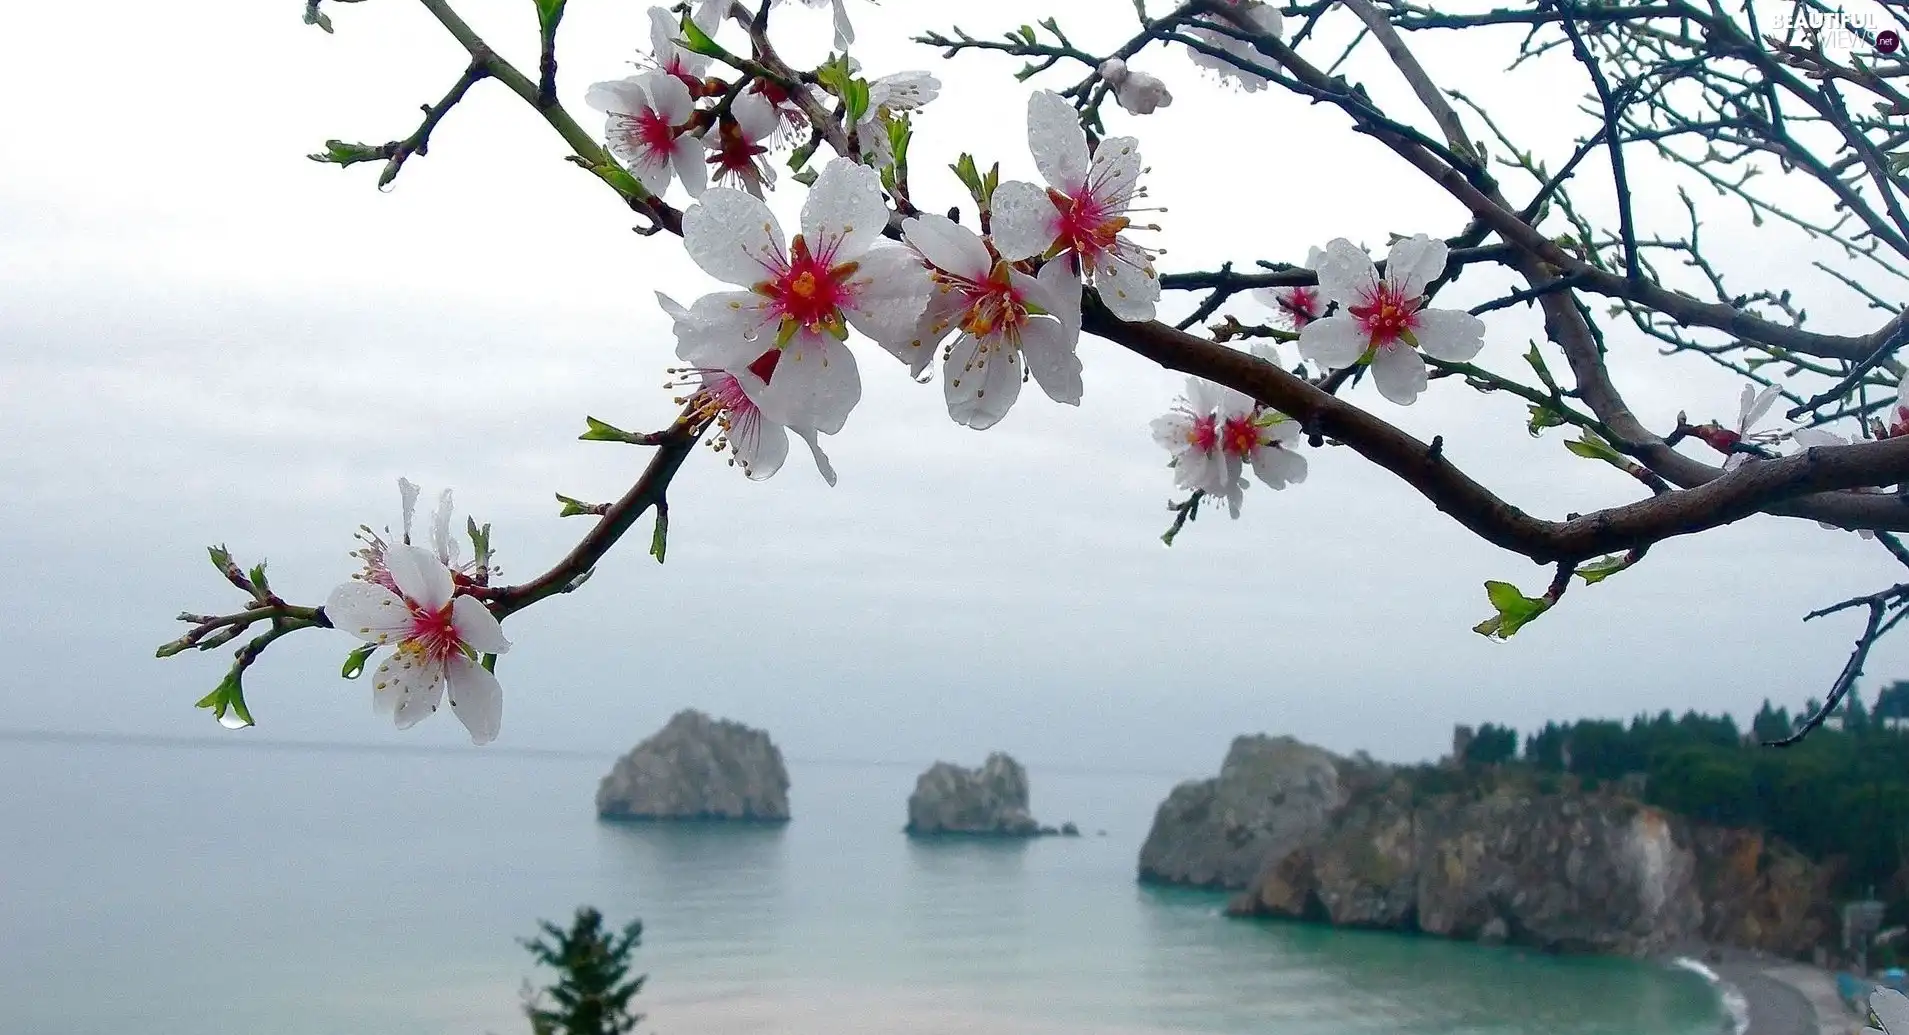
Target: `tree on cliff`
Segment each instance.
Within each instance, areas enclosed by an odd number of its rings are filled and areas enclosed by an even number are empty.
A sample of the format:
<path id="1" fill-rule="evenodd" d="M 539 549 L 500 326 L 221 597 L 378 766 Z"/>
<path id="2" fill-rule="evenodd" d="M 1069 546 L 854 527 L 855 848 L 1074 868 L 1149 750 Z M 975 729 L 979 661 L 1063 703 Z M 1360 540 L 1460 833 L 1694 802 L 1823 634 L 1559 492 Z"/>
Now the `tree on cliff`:
<path id="1" fill-rule="evenodd" d="M 1909 498 L 1909 401 L 1898 351 L 1909 338 L 1902 280 L 1909 279 L 1909 153 L 1889 116 L 1906 103 L 1891 78 L 1870 70 L 1883 41 L 1864 29 L 1824 39 L 1794 5 L 1543 1 L 1498 10 L 1448 11 L 1413 0 L 1135 2 L 1127 30 L 1096 0 L 1070 32 L 1052 17 L 990 34 L 924 32 L 953 76 L 994 74 L 973 55 L 1016 58 L 1028 91 L 986 124 L 933 125 L 918 118 L 943 85 L 925 71 L 868 75 L 851 59 L 856 0 L 835 0 L 835 55 L 798 67 L 779 46 L 792 5 L 705 0 L 654 9 L 644 72 L 593 84 L 558 78 L 565 0 L 525 3 L 522 33 L 539 58 L 522 69 L 475 33 L 449 0 L 420 0 L 465 56 L 411 134 L 379 145 L 330 140 L 314 159 L 343 166 L 377 162 L 388 187 L 469 94 L 514 95 L 606 189 L 605 219 L 639 218 L 641 262 L 688 262 L 735 289 L 658 303 L 674 327 L 670 373 L 682 410 L 663 430 L 639 434 L 587 416 L 583 439 L 651 450 L 648 468 L 612 502 L 557 497 L 561 514 L 595 519 L 568 554 L 528 581 L 499 585 L 488 525 L 455 525 L 447 492 L 428 536 L 410 534 L 417 487 L 403 483 L 403 535 L 364 534 L 363 569 L 319 606 L 292 604 L 222 547 L 211 558 L 244 603 L 227 614 L 184 614 L 189 630 L 161 655 L 243 641 L 224 680 L 199 702 L 229 726 L 252 723 L 242 677 L 274 641 L 309 628 L 334 628 L 362 642 L 344 664 L 354 678 L 387 646 L 372 679 L 375 703 L 405 727 L 448 705 L 479 743 L 500 732 L 503 620 L 580 585 L 647 513 L 651 556 L 666 557 L 670 484 L 699 441 L 711 441 L 750 479 L 775 475 L 796 436 L 832 483 L 820 437 L 841 434 L 870 381 L 901 390 L 933 374 L 951 420 L 980 431 L 1028 406 L 1081 401 L 1083 357 L 1114 365 L 1123 352 L 1191 376 L 1183 396 L 1150 424 L 1176 492 L 1166 542 L 1217 504 L 1237 518 L 1248 482 L 1306 492 L 1307 453 L 1330 448 L 1361 457 L 1427 499 L 1407 520 L 1449 520 L 1549 574 L 1486 583 L 1476 632 L 1500 640 L 1601 584 L 1644 562 L 1656 544 L 1762 514 L 1857 533 L 1908 566 Z M 1317 109 L 1350 141 L 1342 161 L 1379 164 L 1447 203 L 1369 243 L 1279 238 L 1279 214 L 1294 205 L 1228 152 L 1227 139 Z M 1505 496 L 1519 481 L 1445 445 L 1444 415 L 1464 406 L 1502 418 L 1504 435 L 1550 437 L 1558 464 L 1594 464 L 1588 509 L 1545 517 Z M 1222 228 L 1245 268 L 1159 271 L 1169 217 L 1151 224 L 1145 161 L 1199 162 L 1238 214 Z M 1199 96 L 1158 76 L 1168 50 L 1188 55 L 1230 88 L 1265 94 L 1265 123 L 1212 126 L 1213 146 L 1162 155 L 1146 122 L 1203 118 Z M 1907 581 L 1811 613 L 1853 619 L 1854 648 L 1798 735 L 1839 707 L 1875 642 L 1909 613 Z M 1538 83 L 1569 83 L 1584 108 L 1550 110 L 1579 134 L 1570 146 L 1535 145 L 1492 109 Z M 1640 417 L 1639 396 L 1672 393 L 1693 364 L 1721 367 L 1743 383 L 1738 411 Z M 1529 83 L 1508 72 L 1493 98 L 1442 89 L 1428 69 L 1492 61 L 1532 68 Z M 1354 218 L 1370 198 L 1352 191 L 1303 201 Z M 1715 241 L 1756 232 L 1758 265 Z M 1293 139 L 1292 161 L 1329 161 L 1314 139 Z M 306 21 L 333 30 L 325 0 L 305 0 Z M 953 175 L 919 160 L 927 146 L 947 147 Z M 793 237 L 762 199 L 773 192 L 785 215 L 801 209 Z M 576 101 L 604 113 L 601 134 L 577 120 Z M 1587 743 L 1600 768 L 1631 764 Z M 1003 179 L 997 159 L 1038 176 Z"/>
<path id="2" fill-rule="evenodd" d="M 646 978 L 630 975 L 633 955 L 641 940 L 642 924 L 635 920 L 619 931 L 606 930 L 601 913 L 592 907 L 580 907 L 567 930 L 547 921 L 540 921 L 541 936 L 521 941 L 539 963 L 558 972 L 557 981 L 526 995 L 525 1009 L 534 1035 L 628 1035 L 643 1018 L 630 1007 Z"/>
<path id="3" fill-rule="evenodd" d="M 1474 737 L 1467 747 L 1464 761 L 1470 764 L 1488 766 L 1501 764 L 1517 758 L 1519 742 L 1516 730 L 1509 727 L 1487 723 L 1479 727 Z"/>

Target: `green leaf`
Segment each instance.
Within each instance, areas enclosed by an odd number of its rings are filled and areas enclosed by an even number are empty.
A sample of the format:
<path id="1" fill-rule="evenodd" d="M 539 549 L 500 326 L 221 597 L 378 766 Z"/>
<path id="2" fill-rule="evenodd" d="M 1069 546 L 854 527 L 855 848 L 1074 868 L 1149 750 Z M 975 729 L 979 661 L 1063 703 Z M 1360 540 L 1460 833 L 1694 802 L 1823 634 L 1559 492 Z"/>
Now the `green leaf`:
<path id="1" fill-rule="evenodd" d="M 227 547 L 221 545 L 208 547 L 208 551 L 211 561 L 222 573 L 229 569 L 233 566 L 231 555 Z"/>
<path id="2" fill-rule="evenodd" d="M 377 644 L 365 644 L 351 651 L 347 657 L 341 671 L 342 678 L 349 680 L 357 679 L 362 673 L 371 655 L 377 648 Z"/>
<path id="3" fill-rule="evenodd" d="M 589 167 L 591 171 L 625 197 L 639 201 L 646 201 L 652 198 L 651 193 L 622 166 L 612 163 L 605 164 Z"/>
<path id="4" fill-rule="evenodd" d="M 1613 554 L 1588 562 L 1575 570 L 1575 574 L 1584 579 L 1586 584 L 1595 584 L 1629 567 L 1629 563 L 1624 554 Z"/>
<path id="5" fill-rule="evenodd" d="M 682 42 L 686 49 L 697 54 L 711 57 L 724 58 L 728 57 L 727 51 L 718 44 L 693 21 L 688 11 L 684 11 L 679 28 L 683 35 Z M 540 4 L 545 0 L 539 0 Z"/>
<path id="6" fill-rule="evenodd" d="M 1534 341 L 1525 357 L 1526 361 L 1530 364 L 1539 378 L 1551 393 L 1555 395 L 1559 393 L 1559 388 Z"/>
<path id="7" fill-rule="evenodd" d="M 812 140 L 805 143 L 793 151 L 788 163 L 788 168 L 792 171 L 801 171 L 808 163 L 813 156 L 819 144 L 819 140 Z"/>
<path id="8" fill-rule="evenodd" d="M 540 30 L 546 34 L 553 30 L 563 16 L 566 0 L 535 0 L 539 22 Z"/>
<path id="9" fill-rule="evenodd" d="M 813 186 L 818 178 L 818 172 L 811 168 L 792 174 L 790 178 L 807 187 Z"/>
<path id="10" fill-rule="evenodd" d="M 488 522 L 480 527 L 473 518 L 467 517 L 467 533 L 473 547 L 474 558 L 480 570 L 488 568 L 493 554 L 490 540 L 491 526 Z"/>
<path id="11" fill-rule="evenodd" d="M 1529 415 L 1528 430 L 1532 437 L 1539 437 L 1544 429 L 1565 425 L 1565 419 L 1560 413 L 1551 407 L 1537 404 L 1528 404 Z"/>
<path id="12" fill-rule="evenodd" d="M 253 567 L 248 574 L 251 582 L 262 593 L 269 593 L 270 589 L 266 574 L 266 562 L 262 561 Z"/>
<path id="13" fill-rule="evenodd" d="M 658 507 L 650 550 L 650 554 L 661 564 L 665 561 L 668 527 L 668 515 L 666 509 Z"/>
<path id="14" fill-rule="evenodd" d="M 1502 640 L 1507 639 L 1548 609 L 1551 605 L 1544 600 L 1527 597 L 1512 584 L 1498 581 L 1486 581 L 1485 586 L 1489 600 L 1498 614 L 1474 626 L 1474 631 L 1491 638 Z"/>
<path id="15" fill-rule="evenodd" d="M 320 163 L 335 164 L 346 167 L 363 162 L 385 160 L 389 158 L 382 146 L 348 142 L 332 139 L 325 142 L 326 151 L 322 153 L 313 153 L 308 155 L 309 159 Z"/>
<path id="16" fill-rule="evenodd" d="M 632 442 L 639 437 L 586 415 L 587 431 L 578 438 L 584 441 Z"/>
<path id="17" fill-rule="evenodd" d="M 1565 446 L 1573 453 L 1581 457 L 1599 460 L 1621 466 L 1625 463 L 1625 458 L 1600 436 L 1589 430 L 1584 430 L 1580 439 L 1566 441 Z"/>
<path id="18" fill-rule="evenodd" d="M 554 495 L 562 506 L 559 517 L 594 515 L 594 511 L 591 505 L 559 493 Z"/>
<path id="19" fill-rule="evenodd" d="M 232 730 L 256 725 L 244 701 L 239 673 L 235 667 L 213 691 L 197 702 L 196 707 L 210 709 L 222 726 Z"/>
<path id="20" fill-rule="evenodd" d="M 860 122 L 869 110 L 870 96 L 867 81 L 856 79 L 849 83 L 843 97 L 845 108 L 845 121 L 852 125 Z"/>

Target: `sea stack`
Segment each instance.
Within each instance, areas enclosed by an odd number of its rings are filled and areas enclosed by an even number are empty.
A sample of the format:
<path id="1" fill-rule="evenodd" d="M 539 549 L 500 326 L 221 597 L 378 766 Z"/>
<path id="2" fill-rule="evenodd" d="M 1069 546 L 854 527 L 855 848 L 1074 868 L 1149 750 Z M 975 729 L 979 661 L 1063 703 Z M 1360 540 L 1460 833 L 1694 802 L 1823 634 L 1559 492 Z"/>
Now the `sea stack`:
<path id="1" fill-rule="evenodd" d="M 595 798 L 599 818 L 612 820 L 786 822 L 790 819 L 788 796 L 789 780 L 782 756 L 766 733 L 732 721 L 718 720 L 693 709 L 677 713 L 662 729 L 621 758 L 601 781 Z"/>
<path id="2" fill-rule="evenodd" d="M 1010 756 L 999 752 L 990 755 L 980 768 L 973 769 L 939 761 L 920 775 L 908 802 L 908 822 L 905 830 L 911 836 L 965 835 L 1020 838 L 1041 836 L 1042 829 L 1029 812 L 1029 786 L 1024 768 Z"/>

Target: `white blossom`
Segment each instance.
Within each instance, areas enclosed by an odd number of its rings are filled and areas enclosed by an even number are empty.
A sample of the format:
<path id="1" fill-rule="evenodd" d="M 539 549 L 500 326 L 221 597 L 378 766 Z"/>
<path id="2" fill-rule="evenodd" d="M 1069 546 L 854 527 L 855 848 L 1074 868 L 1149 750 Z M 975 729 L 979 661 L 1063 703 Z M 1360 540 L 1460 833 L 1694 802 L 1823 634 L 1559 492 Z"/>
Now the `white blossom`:
<path id="1" fill-rule="evenodd" d="M 332 626 L 372 644 L 397 646 L 373 674 L 373 705 L 380 714 L 391 715 L 400 729 L 406 729 L 436 711 L 447 689 L 451 708 L 477 745 L 495 740 L 501 725 L 501 688 L 495 677 L 478 663 L 478 654 L 503 654 L 511 648 L 493 614 L 475 597 L 457 594 L 451 571 L 429 550 L 405 543 L 388 547 L 383 559 L 396 590 L 372 582 L 355 580 L 334 588 L 324 608 Z"/>
<path id="2" fill-rule="evenodd" d="M 606 137 L 611 153 L 626 164 L 642 186 L 653 195 L 663 196 L 674 175 L 693 199 L 706 188 L 708 176 L 701 141 L 686 129 L 694 108 L 688 88 L 678 78 L 657 71 L 616 81 L 592 84 L 585 98 L 590 106 L 607 114 Z"/>
<path id="3" fill-rule="evenodd" d="M 1109 310 L 1123 321 L 1152 320 L 1161 289 L 1150 253 L 1121 232 L 1130 227 L 1133 202 L 1144 193 L 1137 186 L 1142 169 L 1137 140 L 1131 137 L 1106 138 L 1091 155 L 1074 107 L 1054 92 L 1040 91 L 1030 97 L 1028 110 L 1029 146 L 1047 189 L 1016 180 L 1000 184 L 991 198 L 992 241 L 1002 256 L 1012 261 L 1037 255 L 1069 257 L 1092 284 Z"/>
<path id="4" fill-rule="evenodd" d="M 1177 487 L 1232 501 L 1238 498 L 1244 486 L 1238 467 L 1229 465 L 1220 439 L 1221 409 L 1226 400 L 1226 388 L 1197 377 L 1189 377 L 1183 394 L 1175 400 L 1174 409 L 1150 423 L 1154 441 L 1169 451 Z"/>
<path id="5" fill-rule="evenodd" d="M 1399 405 L 1410 405 L 1428 384 L 1428 370 L 1419 352 L 1450 362 L 1468 362 L 1482 347 L 1485 324 L 1466 312 L 1425 308 L 1424 289 L 1446 269 L 1449 247 L 1442 241 L 1420 235 L 1395 242 L 1388 255 L 1383 278 L 1365 252 L 1342 237 L 1329 243 L 1318 266 L 1321 291 L 1327 300 L 1338 304 L 1337 314 L 1307 323 L 1298 342 L 1301 355 L 1329 371 L 1369 363 L 1376 386 L 1384 397 Z"/>
<path id="6" fill-rule="evenodd" d="M 694 404 L 699 415 L 714 422 L 718 433 L 710 444 L 719 451 L 727 448 L 732 454 L 731 460 L 750 480 L 765 480 L 779 471 L 788 453 L 788 431 L 793 431 L 807 443 L 819 471 L 831 487 L 837 483 L 837 474 L 819 444 L 817 431 L 809 428 L 789 428 L 764 416 L 735 373 L 711 368 L 680 368 L 670 371 L 679 378 L 667 387 L 695 389 L 691 395 L 675 400 L 682 405 Z M 780 360 L 781 352 L 771 348 L 746 367 L 743 374 L 767 384 Z M 659 303 L 678 325 L 693 321 L 688 311 L 670 297 L 658 291 Z"/>
<path id="7" fill-rule="evenodd" d="M 775 135 L 781 123 L 775 104 L 759 93 L 744 92 L 730 105 L 730 114 L 708 130 L 702 141 L 710 153 L 706 160 L 714 169 L 712 178 L 718 183 L 731 184 L 759 199 L 775 184 L 775 171 L 764 156 L 770 151 L 765 142 Z"/>
<path id="8" fill-rule="evenodd" d="M 931 267 L 936 287 L 919 321 L 915 337 L 895 351 L 918 377 L 934 350 L 951 330 L 958 331 L 946 354 L 943 382 L 949 413 L 956 422 L 978 430 L 994 426 L 1017 400 L 1025 373 L 1031 374 L 1051 400 L 1077 406 L 1082 396 L 1081 363 L 1075 352 L 1080 332 L 1080 284 L 1059 260 L 1046 263 L 1035 277 L 1025 274 L 991 251 L 979 235 L 943 216 L 926 214 L 903 223 L 903 237 Z"/>
<path id="9" fill-rule="evenodd" d="M 838 157 L 823 168 L 801 211 L 801 231 L 785 247 L 782 229 L 770 209 L 751 194 L 712 187 L 683 217 L 683 236 L 690 258 L 713 277 L 746 290 L 709 294 L 696 301 L 675 325 L 679 357 L 696 367 L 730 372 L 769 420 L 830 435 L 839 431 L 862 394 L 855 358 L 844 343 L 850 326 L 893 352 L 912 339 L 931 290 L 930 276 L 912 249 L 878 245 L 889 217 L 875 170 Z M 780 354 L 771 365 L 761 363 L 771 349 Z"/>
<path id="10" fill-rule="evenodd" d="M 1223 51 L 1234 59 L 1266 67 L 1273 61 L 1251 45 L 1219 29 L 1194 26 L 1183 30 L 1185 34 L 1213 48 Z M 1259 0 L 1221 0 L 1221 4 L 1246 23 L 1250 30 L 1272 37 L 1281 36 L 1283 20 L 1277 7 Z M 1247 92 L 1254 92 L 1267 86 L 1268 82 L 1263 76 L 1239 67 L 1231 60 L 1189 47 L 1190 57 L 1195 64 L 1218 74 L 1222 80 L 1232 80 Z"/>
<path id="11" fill-rule="evenodd" d="M 1281 324 L 1295 331 L 1303 331 L 1308 324 L 1324 316 L 1327 303 L 1317 284 L 1275 288 L 1260 288 L 1250 291 L 1250 296 L 1273 311 Z M 1323 263 L 1325 252 L 1314 246 L 1309 251 L 1305 267 L 1316 274 Z"/>
<path id="12" fill-rule="evenodd" d="M 1162 80 L 1150 74 L 1129 69 L 1124 60 L 1110 57 L 1099 66 L 1098 73 L 1111 89 L 1118 104 L 1130 114 L 1145 115 L 1172 104 L 1172 96 Z"/>

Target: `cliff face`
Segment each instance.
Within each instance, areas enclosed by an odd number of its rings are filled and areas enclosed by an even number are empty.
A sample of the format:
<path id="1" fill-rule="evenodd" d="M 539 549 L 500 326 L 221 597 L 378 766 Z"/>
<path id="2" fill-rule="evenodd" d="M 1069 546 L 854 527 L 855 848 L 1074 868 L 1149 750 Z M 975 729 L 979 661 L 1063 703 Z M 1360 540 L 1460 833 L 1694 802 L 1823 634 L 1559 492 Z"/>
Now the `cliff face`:
<path id="1" fill-rule="evenodd" d="M 976 770 L 940 761 L 920 775 L 908 802 L 907 833 L 914 835 L 956 834 L 1031 838 L 1043 832 L 1029 812 L 1029 785 L 1024 768 L 1008 754 L 994 753 Z"/>
<path id="2" fill-rule="evenodd" d="M 1551 951 L 1643 954 L 1697 939 L 1788 954 L 1804 952 L 1833 930 L 1827 872 L 1753 832 L 1703 827 L 1621 796 L 1537 792 L 1512 784 L 1433 794 L 1408 770 L 1373 779 L 1373 770 L 1327 756 L 1336 772 L 1359 771 L 1331 809 L 1298 809 L 1298 821 L 1285 827 L 1267 811 L 1244 842 L 1225 841 L 1226 823 L 1187 824 L 1172 806 L 1197 794 L 1184 784 L 1163 807 L 1140 863 L 1143 879 L 1244 889 L 1228 910 L 1235 915 L 1277 916 L 1357 927 L 1422 932 L 1451 938 L 1519 943 Z M 1204 858 L 1203 851 L 1229 860 L 1220 880 L 1194 879 L 1210 871 L 1163 869 L 1160 859 Z M 1293 801 L 1293 784 L 1271 781 L 1272 797 L 1261 799 L 1235 786 L 1234 799 Z M 1254 868 L 1242 878 L 1243 853 L 1261 849 Z M 1336 782 L 1319 776 L 1303 785 L 1320 789 Z M 1316 792 L 1309 800 L 1322 807 L 1335 796 Z M 1210 840 L 1218 833 L 1219 845 L 1186 844 L 1185 839 Z"/>
<path id="3" fill-rule="evenodd" d="M 676 714 L 667 725 L 619 760 L 601 782 L 595 799 L 599 816 L 606 819 L 784 821 L 790 818 L 788 798 L 789 779 L 780 753 L 766 733 L 731 721 L 717 721 L 698 711 L 688 710 Z"/>
<path id="4" fill-rule="evenodd" d="M 1218 778 L 1180 784 L 1159 808 L 1139 859 L 1142 880 L 1233 889 L 1247 887 L 1269 858 L 1280 856 L 1323 835 L 1329 819 L 1343 807 L 1363 772 L 1323 750 L 1287 737 L 1241 736 L 1232 743 Z"/>

